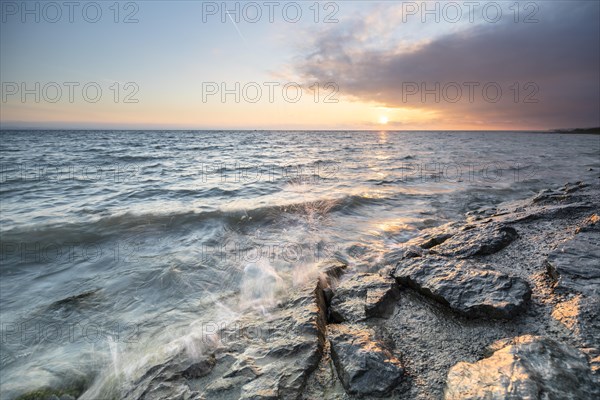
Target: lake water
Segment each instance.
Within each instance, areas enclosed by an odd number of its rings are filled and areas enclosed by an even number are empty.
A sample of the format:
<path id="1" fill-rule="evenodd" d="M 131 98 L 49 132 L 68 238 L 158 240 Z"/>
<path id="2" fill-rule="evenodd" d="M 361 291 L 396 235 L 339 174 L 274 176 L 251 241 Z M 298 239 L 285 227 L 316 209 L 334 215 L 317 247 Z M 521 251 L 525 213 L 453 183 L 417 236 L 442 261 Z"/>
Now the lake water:
<path id="1" fill-rule="evenodd" d="M 1 251 L 0 288 L 2 336 L 2 398 L 10 399 L 26 391 L 75 379 L 89 386 L 111 371 L 125 379 L 160 350 L 183 341 L 196 331 L 231 323 L 249 308 L 266 314 L 293 286 L 302 285 L 320 260 L 334 257 L 346 261 L 352 269 L 361 270 L 386 250 L 417 235 L 419 230 L 460 218 L 465 212 L 509 200 L 528 197 L 542 189 L 586 179 L 598 179 L 600 172 L 600 136 L 520 132 L 383 132 L 93 131 L 2 131 L 1 136 Z"/>

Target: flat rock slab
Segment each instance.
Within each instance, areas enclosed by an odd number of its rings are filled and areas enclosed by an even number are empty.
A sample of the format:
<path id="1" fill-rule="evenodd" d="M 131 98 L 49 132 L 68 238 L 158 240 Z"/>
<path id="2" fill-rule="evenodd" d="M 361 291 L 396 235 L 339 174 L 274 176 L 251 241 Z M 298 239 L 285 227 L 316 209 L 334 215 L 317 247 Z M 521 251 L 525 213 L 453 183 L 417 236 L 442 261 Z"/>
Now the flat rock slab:
<path id="1" fill-rule="evenodd" d="M 350 325 L 329 325 L 328 330 L 328 336 L 331 346 L 331 355 L 341 381 L 347 393 L 351 395 L 362 396 L 384 396 L 389 394 L 401 381 L 404 373 L 404 369 L 401 361 L 380 343 L 373 339 L 373 333 L 369 330 Z"/>
<path id="2" fill-rule="evenodd" d="M 488 317 L 510 319 L 522 311 L 531 295 L 531 290 L 529 286 L 524 280 L 494 271 L 473 266 L 468 261 L 452 260 L 439 257 L 410 258 L 398 264 L 393 275 L 399 283 L 413 288 L 425 295 L 447 305 L 452 309 L 468 317 Z"/>
<path id="3" fill-rule="evenodd" d="M 435 227 L 429 228 L 421 232 L 419 236 L 411 239 L 407 242 L 405 244 L 413 246 L 417 246 L 423 249 L 428 249 L 441 244 L 448 239 L 459 232 L 460 223 L 456 222 L 451 222 Z"/>
<path id="4" fill-rule="evenodd" d="M 497 224 L 479 226 L 465 230 L 449 238 L 438 245 L 432 246 L 430 252 L 448 257 L 467 258 L 475 256 L 482 256 L 492 254 L 501 250 L 507 246 L 517 237 L 517 233 L 514 228 Z"/>
<path id="5" fill-rule="evenodd" d="M 583 212 L 597 210 L 597 200 L 598 192 L 597 187 L 589 188 L 590 185 L 579 182 L 573 185 L 568 184 L 557 190 L 544 190 L 532 199 L 523 200 L 506 203 L 499 209 L 495 209 L 495 213 L 490 215 L 479 211 L 471 213 L 475 220 L 479 220 L 489 217 L 497 223 L 507 223 L 532 222 L 538 220 L 561 219 L 570 219 L 575 215 Z"/>
<path id="6" fill-rule="evenodd" d="M 554 251 L 549 254 L 547 260 L 548 271 L 553 278 L 557 281 L 556 286 L 559 290 L 566 290 L 578 292 L 590 296 L 600 296 L 600 232 L 589 230 L 577 234 L 571 239 L 561 245 Z"/>
<path id="7" fill-rule="evenodd" d="M 340 283 L 335 289 L 329 306 L 330 320 L 338 323 L 347 321 L 352 322 L 356 322 L 375 317 L 385 317 L 391 312 L 399 294 L 397 283 L 391 277 L 384 277 L 378 274 L 359 273 L 353 276 L 349 279 Z"/>
<path id="8" fill-rule="evenodd" d="M 452 367 L 448 374 L 445 393 L 445 400 L 456 400 L 485 399 L 494 400 L 523 399 L 556 400 L 571 399 L 575 400 L 596 399 L 600 397 L 600 390 L 594 381 L 584 355 L 574 348 L 543 337 L 527 335 L 508 340 L 499 341 L 493 346 L 496 351 L 489 357 L 474 363 L 461 362 Z"/>

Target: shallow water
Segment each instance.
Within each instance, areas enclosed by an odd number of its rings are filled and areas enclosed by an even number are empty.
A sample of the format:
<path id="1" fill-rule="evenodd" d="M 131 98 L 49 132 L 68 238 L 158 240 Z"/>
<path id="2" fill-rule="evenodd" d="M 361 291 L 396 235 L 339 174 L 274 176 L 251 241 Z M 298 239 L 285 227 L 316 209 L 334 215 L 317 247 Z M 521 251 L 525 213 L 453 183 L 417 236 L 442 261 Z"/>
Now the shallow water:
<path id="1" fill-rule="evenodd" d="M 138 368 L 172 347 L 186 346 L 191 353 L 203 351 L 187 338 L 217 324 L 231 324 L 248 309 L 267 314 L 291 286 L 300 285 L 312 276 L 317 261 L 337 256 L 356 269 L 364 268 L 390 247 L 414 237 L 419 230 L 458 218 L 467 211 L 531 195 L 539 190 L 585 179 L 597 179 L 600 172 L 600 136 L 509 132 L 387 132 L 81 131 L 3 131 L 1 135 L 1 213 L 2 265 L 0 272 L 2 339 L 2 398 L 10 398 L 31 389 L 76 378 L 88 384 L 110 373 L 129 380 Z"/>

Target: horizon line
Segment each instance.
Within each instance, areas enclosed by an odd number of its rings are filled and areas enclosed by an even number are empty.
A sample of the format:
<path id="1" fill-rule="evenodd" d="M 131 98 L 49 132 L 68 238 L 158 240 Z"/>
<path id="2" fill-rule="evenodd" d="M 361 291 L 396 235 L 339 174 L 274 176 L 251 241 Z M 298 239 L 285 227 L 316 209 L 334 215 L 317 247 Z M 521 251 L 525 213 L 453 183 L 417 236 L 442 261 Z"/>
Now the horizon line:
<path id="1" fill-rule="evenodd" d="M 243 129 L 221 128 L 143 128 L 64 128 L 16 127 L 0 127 L 0 131 L 175 131 L 198 131 L 203 132 L 226 131 L 251 132 L 279 132 L 283 131 L 288 132 L 529 132 L 534 133 L 538 132 L 543 133 L 569 133 L 577 130 L 594 131 L 600 131 L 600 127 L 578 128 L 560 128 L 538 129 L 257 129 L 247 128 Z"/>

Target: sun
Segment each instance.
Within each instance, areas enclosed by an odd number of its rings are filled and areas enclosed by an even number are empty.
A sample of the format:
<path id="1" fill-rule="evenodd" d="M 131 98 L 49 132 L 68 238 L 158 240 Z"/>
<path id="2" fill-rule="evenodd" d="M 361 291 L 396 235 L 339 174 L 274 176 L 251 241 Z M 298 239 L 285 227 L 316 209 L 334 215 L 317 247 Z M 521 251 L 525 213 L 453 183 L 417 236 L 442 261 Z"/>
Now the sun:
<path id="1" fill-rule="evenodd" d="M 384 125 L 388 123 L 388 117 L 386 116 L 380 116 L 379 119 L 379 123 Z"/>

